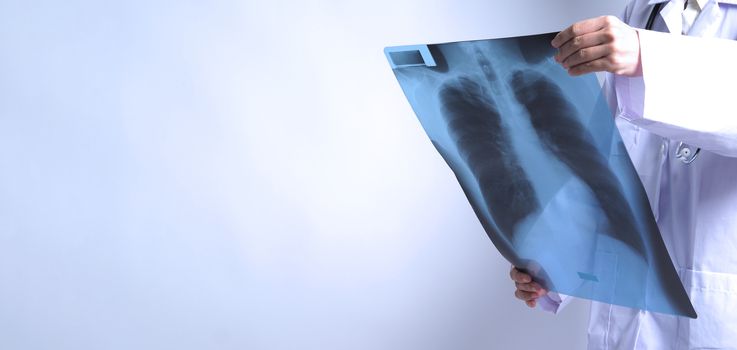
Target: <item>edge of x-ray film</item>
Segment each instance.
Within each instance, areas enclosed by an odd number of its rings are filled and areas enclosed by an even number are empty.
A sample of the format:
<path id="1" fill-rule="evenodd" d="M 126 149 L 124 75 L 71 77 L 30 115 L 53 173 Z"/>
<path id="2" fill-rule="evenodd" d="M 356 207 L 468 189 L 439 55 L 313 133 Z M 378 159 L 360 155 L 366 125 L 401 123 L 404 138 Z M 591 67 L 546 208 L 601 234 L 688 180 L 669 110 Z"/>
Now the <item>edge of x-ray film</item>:
<path id="1" fill-rule="evenodd" d="M 554 33 L 531 36 L 386 48 L 385 53 L 404 93 L 433 144 L 452 169 L 478 218 L 494 245 L 507 260 L 530 273 L 548 290 L 583 298 L 640 309 L 695 318 L 696 313 L 670 259 L 649 206 L 645 192 L 631 163 L 595 75 L 572 77 L 551 58 L 556 51 L 549 45 Z"/>

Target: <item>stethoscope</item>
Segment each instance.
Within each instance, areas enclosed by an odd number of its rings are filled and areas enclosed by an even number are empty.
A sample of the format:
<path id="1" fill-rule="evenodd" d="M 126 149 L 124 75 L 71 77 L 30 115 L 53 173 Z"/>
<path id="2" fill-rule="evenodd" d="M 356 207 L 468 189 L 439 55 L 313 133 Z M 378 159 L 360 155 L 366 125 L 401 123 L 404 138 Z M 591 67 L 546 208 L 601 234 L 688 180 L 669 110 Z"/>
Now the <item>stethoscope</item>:
<path id="1" fill-rule="evenodd" d="M 645 27 L 646 30 L 652 30 L 652 28 L 654 21 L 661 9 L 664 3 L 662 2 L 660 3 L 656 3 L 653 8 L 651 12 Z"/>
<path id="2" fill-rule="evenodd" d="M 697 157 L 701 150 L 700 148 L 696 148 L 696 150 L 692 152 L 692 148 L 682 142 L 679 142 L 675 152 L 675 157 L 683 162 L 683 163 L 688 164 L 692 163 Z M 661 2 L 654 5 L 647 22 L 645 28 L 647 30 L 651 30 L 654 22 L 664 3 L 665 2 Z"/>

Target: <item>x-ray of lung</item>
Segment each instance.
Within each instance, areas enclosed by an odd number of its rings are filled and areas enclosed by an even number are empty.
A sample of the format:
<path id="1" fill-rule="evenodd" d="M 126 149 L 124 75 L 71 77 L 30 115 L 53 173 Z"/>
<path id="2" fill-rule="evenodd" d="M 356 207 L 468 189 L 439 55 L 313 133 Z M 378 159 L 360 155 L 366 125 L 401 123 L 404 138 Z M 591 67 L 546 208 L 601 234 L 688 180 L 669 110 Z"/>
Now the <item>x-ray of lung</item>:
<path id="1" fill-rule="evenodd" d="M 696 314 L 666 250 L 639 179 L 629 159 L 598 81 L 593 74 L 573 78 L 551 58 L 556 53 L 550 44 L 554 33 L 522 37 L 386 48 L 385 53 L 406 96 L 433 144 L 451 168 L 490 239 L 503 256 L 514 265 L 527 271 L 548 290 L 598 301 L 640 309 L 695 318 Z"/>

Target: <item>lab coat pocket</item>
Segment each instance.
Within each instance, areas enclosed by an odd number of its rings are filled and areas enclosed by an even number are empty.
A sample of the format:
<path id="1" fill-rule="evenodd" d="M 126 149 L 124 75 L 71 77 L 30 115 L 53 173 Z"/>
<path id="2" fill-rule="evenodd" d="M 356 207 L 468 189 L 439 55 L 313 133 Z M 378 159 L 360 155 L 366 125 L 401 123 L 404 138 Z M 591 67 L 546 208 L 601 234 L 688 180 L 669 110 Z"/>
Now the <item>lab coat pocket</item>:
<path id="1" fill-rule="evenodd" d="M 685 345 L 680 348 L 691 349 L 737 349 L 737 274 L 719 273 L 703 271 L 687 270 L 682 275 L 685 288 L 689 291 L 692 302 L 698 315 L 698 319 L 681 318 L 679 328 L 679 343 Z"/>

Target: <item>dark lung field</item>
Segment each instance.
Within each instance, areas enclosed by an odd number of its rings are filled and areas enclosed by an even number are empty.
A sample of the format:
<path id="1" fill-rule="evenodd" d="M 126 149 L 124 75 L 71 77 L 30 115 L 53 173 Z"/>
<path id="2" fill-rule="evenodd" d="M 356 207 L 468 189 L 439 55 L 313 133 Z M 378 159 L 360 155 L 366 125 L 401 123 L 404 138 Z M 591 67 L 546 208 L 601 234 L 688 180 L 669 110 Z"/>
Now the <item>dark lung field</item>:
<path id="1" fill-rule="evenodd" d="M 564 294 L 650 311 L 693 317 L 695 312 L 669 258 L 638 177 L 622 146 L 622 142 L 602 93 L 601 85 L 594 75 L 572 78 L 552 58 L 554 51 L 549 43 L 555 33 L 523 37 L 385 48 L 385 53 L 406 96 L 432 143 L 452 170 L 488 237 L 501 254 L 514 265 L 525 270 L 548 289 Z"/>
<path id="2" fill-rule="evenodd" d="M 439 94 L 442 114 L 447 123 L 448 132 L 457 147 L 458 152 L 467 165 L 479 185 L 483 199 L 501 234 L 511 241 L 515 227 L 522 220 L 540 208 L 539 204 L 529 179 L 515 157 L 507 130 L 503 126 L 500 113 L 493 98 L 485 87 L 471 78 L 463 76 L 446 82 L 442 85 Z"/>

